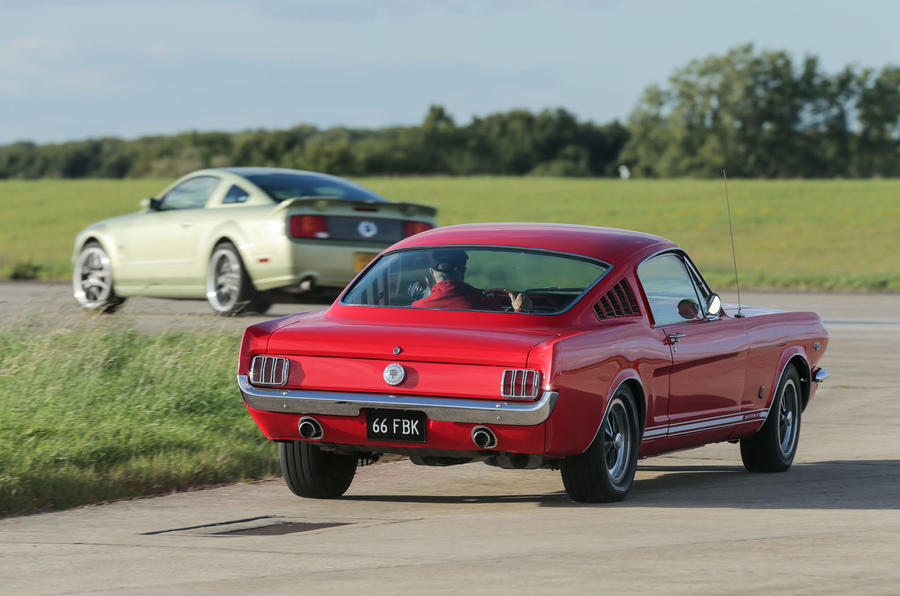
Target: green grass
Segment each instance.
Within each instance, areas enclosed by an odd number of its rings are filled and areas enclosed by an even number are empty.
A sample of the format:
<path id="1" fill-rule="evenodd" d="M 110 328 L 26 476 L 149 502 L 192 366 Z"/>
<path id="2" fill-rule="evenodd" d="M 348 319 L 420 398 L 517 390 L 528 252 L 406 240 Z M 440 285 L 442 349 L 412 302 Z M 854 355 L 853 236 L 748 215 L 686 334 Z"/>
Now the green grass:
<path id="1" fill-rule="evenodd" d="M 811 289 L 900 290 L 900 180 L 870 180 L 789 180 L 767 181 L 733 180 L 729 184 L 734 219 L 736 251 L 743 287 L 777 287 Z M 463 178 L 431 177 L 427 178 L 365 178 L 358 181 L 394 200 L 423 202 L 438 206 L 441 225 L 480 221 L 545 221 L 578 223 L 627 228 L 660 234 L 686 247 L 715 287 L 730 287 L 733 283 L 728 222 L 721 180 L 639 180 L 473 177 Z M 0 181 L 0 277 L 30 277 L 63 279 L 69 276 L 73 237 L 80 228 L 98 219 L 136 211 L 139 200 L 160 190 L 168 180 Z"/>
<path id="2" fill-rule="evenodd" d="M 0 328 L 0 515 L 26 513 L 44 509 L 69 507 L 98 501 L 168 492 L 193 486 L 270 476 L 278 472 L 277 454 L 271 443 L 262 436 L 241 402 L 234 375 L 240 335 L 221 331 L 191 332 L 164 332 L 153 337 L 138 333 L 126 319 L 113 321 L 90 317 L 71 327 L 56 327 L 51 323 L 19 323 Z"/>

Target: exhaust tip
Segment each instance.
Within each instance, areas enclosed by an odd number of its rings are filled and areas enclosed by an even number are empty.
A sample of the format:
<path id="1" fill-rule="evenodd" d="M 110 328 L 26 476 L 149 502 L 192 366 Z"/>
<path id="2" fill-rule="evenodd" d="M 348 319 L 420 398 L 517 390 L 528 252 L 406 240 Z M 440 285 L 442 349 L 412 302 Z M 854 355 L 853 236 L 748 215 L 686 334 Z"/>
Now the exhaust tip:
<path id="1" fill-rule="evenodd" d="M 307 439 L 316 440 L 321 439 L 324 435 L 321 424 L 315 419 L 306 415 L 300 419 L 298 423 L 298 432 L 303 439 Z"/>
<path id="2" fill-rule="evenodd" d="M 480 449 L 494 449 L 497 445 L 497 439 L 494 433 L 490 428 L 483 426 L 474 427 L 471 435 L 474 445 Z"/>

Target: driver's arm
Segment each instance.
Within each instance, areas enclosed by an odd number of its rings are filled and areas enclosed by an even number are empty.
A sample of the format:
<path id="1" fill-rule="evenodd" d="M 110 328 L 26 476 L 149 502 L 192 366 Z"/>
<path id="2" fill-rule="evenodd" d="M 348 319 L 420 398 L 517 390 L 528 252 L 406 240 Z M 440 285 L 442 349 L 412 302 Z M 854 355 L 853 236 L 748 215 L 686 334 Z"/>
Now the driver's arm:
<path id="1" fill-rule="evenodd" d="M 516 294 L 510 291 L 508 294 L 514 311 L 517 312 L 530 310 L 533 304 L 529 296 L 524 292 Z"/>

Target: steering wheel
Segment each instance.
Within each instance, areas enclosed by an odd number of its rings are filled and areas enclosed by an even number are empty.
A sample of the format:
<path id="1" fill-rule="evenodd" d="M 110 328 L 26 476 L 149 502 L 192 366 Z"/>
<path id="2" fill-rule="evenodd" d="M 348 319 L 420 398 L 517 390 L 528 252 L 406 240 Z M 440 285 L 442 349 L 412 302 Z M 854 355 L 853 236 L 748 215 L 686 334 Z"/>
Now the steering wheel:
<path id="1" fill-rule="evenodd" d="M 516 294 L 510 290 L 506 288 L 492 288 L 490 289 L 483 290 L 483 294 L 486 296 L 490 296 L 495 297 L 502 296 L 502 298 L 510 302 L 509 304 L 502 307 L 504 311 L 508 312 L 513 310 L 512 301 L 509 294 Z"/>

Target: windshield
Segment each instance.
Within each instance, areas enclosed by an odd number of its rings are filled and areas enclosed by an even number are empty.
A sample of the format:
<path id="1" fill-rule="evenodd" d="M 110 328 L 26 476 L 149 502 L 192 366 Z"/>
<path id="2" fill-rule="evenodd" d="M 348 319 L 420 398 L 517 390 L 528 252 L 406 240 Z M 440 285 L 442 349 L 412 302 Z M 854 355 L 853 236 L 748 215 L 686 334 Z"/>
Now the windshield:
<path id="1" fill-rule="evenodd" d="M 351 287 L 342 300 L 343 304 L 447 310 L 463 310 L 555 314 L 568 309 L 611 268 L 607 263 L 572 255 L 518 248 L 475 247 L 442 247 L 405 250 L 383 256 Z"/>
<path id="2" fill-rule="evenodd" d="M 277 202 L 298 197 L 335 197 L 352 200 L 387 202 L 384 198 L 358 185 L 334 177 L 311 174 L 269 173 L 267 174 L 250 175 L 244 176 L 265 192 Z"/>

